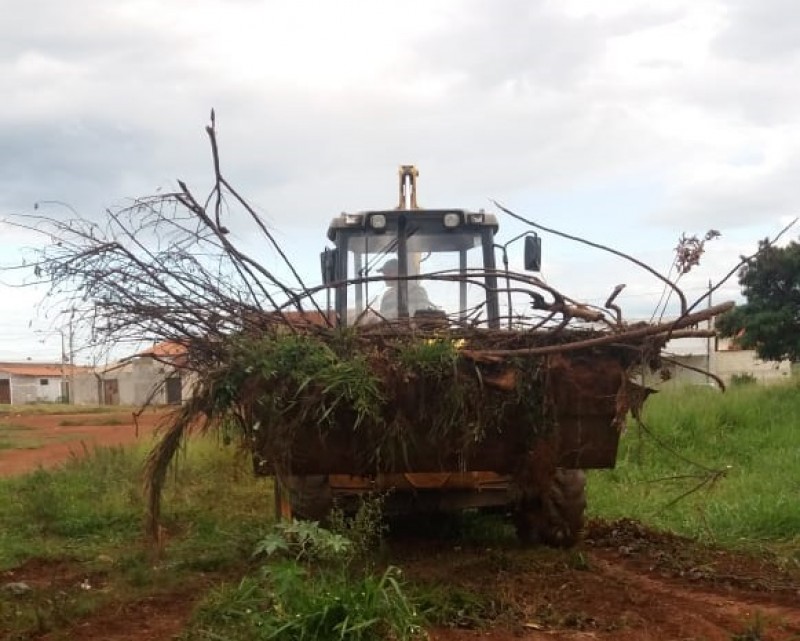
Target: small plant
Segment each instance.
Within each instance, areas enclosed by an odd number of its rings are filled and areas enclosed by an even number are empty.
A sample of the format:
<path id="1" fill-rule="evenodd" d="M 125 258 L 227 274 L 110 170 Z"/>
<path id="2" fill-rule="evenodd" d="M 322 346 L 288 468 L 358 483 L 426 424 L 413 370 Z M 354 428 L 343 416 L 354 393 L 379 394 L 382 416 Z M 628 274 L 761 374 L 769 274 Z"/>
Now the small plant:
<path id="1" fill-rule="evenodd" d="M 587 571 L 591 570 L 591 567 L 588 556 L 582 552 L 573 550 L 569 552 L 565 562 L 569 568 L 581 571 Z"/>
<path id="2" fill-rule="evenodd" d="M 412 341 L 402 346 L 398 353 L 398 362 L 407 369 L 431 376 L 441 377 L 452 373 L 458 359 L 458 350 L 454 341 L 445 339 L 432 339 L 425 341 Z"/>
<path id="3" fill-rule="evenodd" d="M 295 561 L 301 561 L 309 563 L 314 561 L 335 562 L 349 561 L 352 555 L 353 544 L 345 537 L 321 527 L 317 522 L 293 520 L 291 523 L 282 521 L 275 524 L 274 530 L 261 539 L 254 552 L 254 556 L 262 555 L 272 557 L 283 554 L 293 557 Z"/>
<path id="4" fill-rule="evenodd" d="M 354 557 L 363 561 L 368 561 L 373 553 L 378 549 L 388 528 L 384 520 L 384 495 L 371 495 L 360 500 L 357 510 L 353 516 L 347 516 L 343 510 L 337 507 L 331 513 L 329 519 L 329 526 L 332 532 L 336 532 L 349 541 L 353 549 Z"/>

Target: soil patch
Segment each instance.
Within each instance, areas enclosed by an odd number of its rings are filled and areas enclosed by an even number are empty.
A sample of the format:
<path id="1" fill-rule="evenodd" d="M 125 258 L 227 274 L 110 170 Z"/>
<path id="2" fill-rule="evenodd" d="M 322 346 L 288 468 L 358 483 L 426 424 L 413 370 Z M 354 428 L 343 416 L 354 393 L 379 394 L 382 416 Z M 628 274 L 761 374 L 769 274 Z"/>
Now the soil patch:
<path id="1" fill-rule="evenodd" d="M 493 619 L 482 622 L 488 629 L 435 629 L 431 637 L 437 641 L 529 639 L 680 640 L 730 641 L 735 640 L 781 641 L 800 638 L 800 570 L 787 571 L 769 560 L 737 553 L 706 548 L 690 540 L 650 530 L 632 521 L 591 524 L 585 541 L 573 551 L 511 549 L 507 546 L 464 548 L 460 546 L 439 546 L 438 550 L 418 548 L 401 552 L 409 562 L 398 561 L 413 581 L 467 591 L 471 596 L 458 604 Z M 474 627 L 474 618 L 464 616 L 465 624 Z"/>

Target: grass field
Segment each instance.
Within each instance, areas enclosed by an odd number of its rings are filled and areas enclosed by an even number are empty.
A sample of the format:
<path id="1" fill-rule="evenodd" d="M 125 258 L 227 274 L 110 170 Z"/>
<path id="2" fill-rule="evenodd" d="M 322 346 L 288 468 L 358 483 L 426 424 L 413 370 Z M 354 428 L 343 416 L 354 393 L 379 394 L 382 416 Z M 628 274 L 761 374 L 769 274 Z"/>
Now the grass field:
<path id="1" fill-rule="evenodd" d="M 415 629 L 420 619 L 393 572 L 350 576 L 340 563 L 314 583 L 307 579 L 312 570 L 304 557 L 298 565 L 253 566 L 252 554 L 257 544 L 290 548 L 304 535 L 300 557 L 322 540 L 319 533 L 285 532 L 286 541 L 275 541 L 271 519 L 273 503 L 270 481 L 253 478 L 248 460 L 211 438 L 193 441 L 178 461 L 164 496 L 164 555 L 157 561 L 143 541 L 143 504 L 141 494 L 143 450 L 114 448 L 97 451 L 85 459 L 71 459 L 64 468 L 0 480 L 0 572 L 34 563 L 66 561 L 83 572 L 74 581 L 84 580 L 103 588 L 65 591 L 54 580 L 45 595 L 21 607 L 20 602 L 0 594 L 0 629 L 14 629 L 21 639 L 55 629 L 109 603 L 200 585 L 208 589 L 208 576 L 231 577 L 233 581 L 211 590 L 196 619 L 207 629 L 213 617 L 222 616 L 219 632 L 232 639 L 242 621 L 223 614 L 251 608 L 268 593 L 287 598 L 286 604 L 305 604 L 309 611 L 293 611 L 292 617 L 322 626 L 317 612 L 338 612 L 342 597 L 361 607 L 360 594 L 370 594 L 376 605 L 391 602 L 391 610 L 375 610 L 375 616 L 392 618 L 406 632 Z M 617 469 L 591 472 L 589 483 L 590 517 L 639 519 L 647 524 L 711 542 L 800 563 L 800 434 L 800 389 L 795 386 L 770 387 L 739 386 L 724 394 L 703 388 L 676 389 L 650 398 L 644 417 L 645 432 L 632 423 L 624 435 Z M 435 606 L 443 613 L 447 602 L 473 598 L 457 593 L 435 596 Z M 284 625 L 258 611 L 258 625 Z M 313 585 L 325 586 L 326 594 L 314 591 Z M 420 603 L 434 599 L 423 591 Z M 361 612 L 366 627 L 371 612 Z M 463 617 L 464 605 L 453 609 Z"/>
<path id="2" fill-rule="evenodd" d="M 644 429 L 632 424 L 624 435 L 616 470 L 591 472 L 589 483 L 590 514 L 607 518 L 624 517 L 636 518 L 656 527 L 727 545 L 770 543 L 776 545 L 800 541 L 800 390 L 795 384 L 766 387 L 740 384 L 724 394 L 709 388 L 691 387 L 667 391 L 649 398 L 643 417 Z"/>

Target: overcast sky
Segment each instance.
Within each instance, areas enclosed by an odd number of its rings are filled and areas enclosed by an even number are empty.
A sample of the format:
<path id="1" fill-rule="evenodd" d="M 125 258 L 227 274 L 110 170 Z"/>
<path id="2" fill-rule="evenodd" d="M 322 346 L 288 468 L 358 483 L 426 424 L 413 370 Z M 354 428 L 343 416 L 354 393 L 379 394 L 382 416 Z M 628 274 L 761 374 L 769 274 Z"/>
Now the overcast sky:
<path id="1" fill-rule="evenodd" d="M 225 172 L 231 182 L 259 208 L 310 280 L 315 280 L 328 219 L 342 211 L 394 206 L 397 164 L 418 164 L 422 206 L 489 208 L 491 198 L 539 222 L 631 252 L 666 272 L 679 235 L 719 228 L 723 237 L 711 244 L 703 266 L 685 282 L 694 295 L 799 212 L 797 192 L 800 161 L 800 6 L 793 0 L 428 0 L 384 1 L 128 0 L 0 0 L 0 84 L 0 216 L 31 211 L 35 201 L 62 201 L 86 216 L 101 217 L 104 209 L 173 185 L 181 177 L 202 193 L 210 187 L 210 160 L 204 131 L 210 108 L 215 107 Z M 620 301 L 632 318 L 655 306 L 661 286 L 650 277 L 602 254 L 545 237 L 545 278 L 564 292 L 597 303 L 620 281 L 629 284 Z M 60 353 L 59 325 L 36 315 L 38 293 L 1 288 L 0 360 L 57 359 Z M 27 240 L 0 223 L 0 259 L 8 265 Z M 501 234 L 508 239 L 523 228 L 501 218 Z M 67 215 L 66 207 L 47 205 L 49 215 Z M 736 280 L 717 299 L 736 296 Z"/>

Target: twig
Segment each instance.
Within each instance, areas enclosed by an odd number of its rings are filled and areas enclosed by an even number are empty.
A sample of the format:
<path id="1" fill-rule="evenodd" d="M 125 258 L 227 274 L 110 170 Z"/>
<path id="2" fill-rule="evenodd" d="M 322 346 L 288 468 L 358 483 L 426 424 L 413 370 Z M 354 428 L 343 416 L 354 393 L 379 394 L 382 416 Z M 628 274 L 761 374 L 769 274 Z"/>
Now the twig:
<path id="1" fill-rule="evenodd" d="M 730 302 L 726 302 L 696 313 L 684 316 L 678 320 L 662 324 L 643 327 L 601 337 L 557 345 L 551 345 L 542 347 L 500 350 L 483 350 L 473 352 L 465 349 L 462 353 L 466 356 L 470 356 L 474 354 L 507 356 L 538 355 L 570 351 L 605 345 L 626 340 L 632 340 L 660 334 L 667 334 L 676 328 L 686 327 L 724 312 L 732 308 L 734 304 Z"/>
<path id="2" fill-rule="evenodd" d="M 667 362 L 671 363 L 688 370 L 696 372 L 713 379 L 722 391 L 726 391 L 726 387 L 722 379 L 708 370 L 703 369 L 698 367 L 692 366 L 677 359 L 666 356 L 662 354 L 661 359 Z"/>
<path id="3" fill-rule="evenodd" d="M 660 280 L 674 291 L 681 301 L 681 310 L 682 314 L 686 312 L 687 306 L 686 297 L 677 285 L 648 265 L 640 260 L 625 253 L 605 245 L 593 242 L 586 239 L 543 226 L 515 213 L 496 202 L 492 201 L 497 207 L 510 216 L 535 228 L 608 252 L 618 256 L 635 264 Z"/>
<path id="4" fill-rule="evenodd" d="M 750 255 L 741 259 L 725 276 L 716 283 L 706 292 L 696 300 L 686 309 L 686 313 L 690 312 L 702 302 L 708 298 L 735 274 L 746 264 L 758 256 L 769 247 L 773 245 L 792 227 L 797 223 L 799 219 L 795 218 L 779 231 L 776 235 L 757 251 Z"/>

